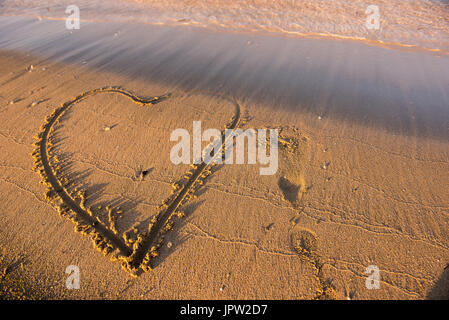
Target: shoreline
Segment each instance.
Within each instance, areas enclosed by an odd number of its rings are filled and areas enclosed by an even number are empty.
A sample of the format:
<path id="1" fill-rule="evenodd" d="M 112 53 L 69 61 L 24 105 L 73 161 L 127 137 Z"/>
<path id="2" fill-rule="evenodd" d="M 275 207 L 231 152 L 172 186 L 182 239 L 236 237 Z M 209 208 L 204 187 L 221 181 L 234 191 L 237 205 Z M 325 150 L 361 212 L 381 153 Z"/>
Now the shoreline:
<path id="1" fill-rule="evenodd" d="M 132 25 L 143 25 L 159 27 L 165 27 L 179 29 L 186 28 L 202 30 L 219 33 L 231 33 L 247 35 L 255 34 L 268 37 L 290 37 L 294 39 L 306 39 L 343 40 L 352 41 L 363 44 L 375 46 L 391 50 L 400 50 L 412 52 L 417 52 L 432 53 L 438 55 L 449 55 L 449 47 L 439 48 L 426 47 L 424 44 L 415 44 L 397 41 L 391 41 L 359 36 L 353 36 L 338 34 L 311 32 L 281 31 L 257 29 L 251 30 L 214 29 L 210 27 L 199 25 L 190 25 L 150 22 L 116 22 L 107 20 L 89 19 L 80 19 L 80 23 L 94 23 Z M 42 16 L 34 14 L 3 14 L 2 17 L 21 17 L 37 19 L 39 21 L 45 20 L 52 21 L 65 21 L 67 18 L 62 18 L 47 16 Z"/>
<path id="2" fill-rule="evenodd" d="M 295 2 L 282 0 L 276 3 L 254 0 L 245 3 L 234 1 L 211 0 L 199 1 L 123 1 L 112 3 L 102 0 L 96 0 L 94 5 L 88 1 L 79 1 L 78 5 L 85 19 L 93 21 L 108 21 L 120 23 L 134 22 L 177 26 L 188 25 L 205 27 L 217 31 L 221 30 L 236 31 L 240 30 L 270 32 L 328 34 L 333 34 L 345 37 L 360 38 L 370 38 L 386 42 L 409 43 L 433 48 L 448 49 L 448 4 L 443 1 L 426 1 L 420 0 L 412 2 L 377 0 L 375 4 L 379 9 L 380 30 L 368 30 L 364 25 L 368 15 L 365 11 L 368 5 L 361 1 L 348 1 L 344 0 L 331 2 L 320 0 Z M 28 14 L 43 17 L 60 18 L 65 16 L 64 10 L 66 5 L 64 1 L 55 0 L 50 3 L 41 1 L 25 2 L 19 3 L 11 0 L 1 6 L 5 14 Z"/>

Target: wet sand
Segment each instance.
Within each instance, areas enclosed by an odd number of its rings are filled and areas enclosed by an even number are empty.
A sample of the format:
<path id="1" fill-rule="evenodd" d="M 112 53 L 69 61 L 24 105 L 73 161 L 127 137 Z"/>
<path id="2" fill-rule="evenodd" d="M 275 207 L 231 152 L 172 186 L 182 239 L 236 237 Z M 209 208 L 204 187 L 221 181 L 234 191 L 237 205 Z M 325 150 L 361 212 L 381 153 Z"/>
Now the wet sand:
<path id="1" fill-rule="evenodd" d="M 414 299 L 444 297 L 447 293 L 448 234 L 449 98 L 449 57 L 438 53 L 379 47 L 364 42 L 267 36 L 245 33 L 218 33 L 199 29 L 90 23 L 72 34 L 60 27 L 61 21 L 37 21 L 22 17 L 1 17 L 1 78 L 1 194 L 0 242 L 7 261 L 23 261 L 5 276 L 21 275 L 31 283 L 38 280 L 47 295 L 56 298 L 103 298 L 314 299 L 326 290 L 325 298 L 354 299 Z M 45 187 L 39 184 L 39 175 L 33 171 L 32 145 L 42 123 L 58 106 L 87 91 L 107 86 L 120 86 L 146 98 L 171 94 L 170 98 L 146 109 L 119 95 L 97 95 L 81 101 L 66 113 L 56 129 L 55 155 L 71 163 L 63 174 L 86 190 L 86 207 L 120 206 L 123 214 L 118 227 L 120 236 L 133 225 L 144 230 L 159 205 L 170 195 L 171 185 L 186 173 L 190 166 L 175 166 L 169 161 L 171 131 L 178 127 L 190 129 L 193 120 L 202 120 L 205 127 L 222 128 L 234 114 L 236 102 L 247 122 L 245 128 L 279 128 L 282 140 L 277 175 L 260 177 L 258 166 L 242 165 L 219 166 L 193 198 L 182 207 L 186 214 L 167 234 L 153 269 L 136 278 L 93 248 L 88 237 L 74 232 L 73 222 L 58 216 L 57 210 L 44 197 Z M 73 263 L 81 269 L 81 290 L 66 290 L 64 269 Z M 381 271 L 381 290 L 365 289 L 366 266 L 377 265 Z M 139 170 L 149 171 L 144 179 L 135 179 Z M 107 214 L 98 208 L 100 218 L 107 221 Z M 299 238 L 302 248 L 291 244 Z"/>

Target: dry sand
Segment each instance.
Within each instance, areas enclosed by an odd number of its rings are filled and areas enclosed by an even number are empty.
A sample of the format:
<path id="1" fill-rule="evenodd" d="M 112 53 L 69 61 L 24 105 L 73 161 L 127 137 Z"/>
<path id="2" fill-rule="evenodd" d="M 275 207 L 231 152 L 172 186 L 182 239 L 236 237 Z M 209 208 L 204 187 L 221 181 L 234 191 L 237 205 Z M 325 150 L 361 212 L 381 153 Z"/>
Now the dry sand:
<path id="1" fill-rule="evenodd" d="M 296 60 L 281 50 L 271 64 L 264 64 L 274 53 L 268 49 L 282 39 L 255 39 L 256 49 L 223 35 L 220 41 L 233 50 L 218 57 L 221 47 L 209 45 L 214 35 L 206 34 L 194 49 L 181 53 L 173 49 L 188 45 L 193 34 L 186 34 L 153 52 L 154 57 L 121 65 L 120 55 L 83 65 L 74 54 L 67 57 L 73 64 L 56 63 L 46 58 L 50 49 L 44 44 L 37 48 L 43 56 L 4 50 L 0 52 L 0 117 L 2 124 L 0 131 L 0 191 L 0 243 L 3 251 L 1 287 L 3 296 L 21 297 L 24 288 L 26 297 L 141 299 L 314 299 L 325 291 L 324 298 L 355 299 L 415 299 L 448 297 L 449 228 L 449 165 L 447 73 L 447 57 L 414 52 L 406 52 L 336 41 L 331 54 L 318 54 L 323 47 L 306 39 L 302 42 L 309 51 L 299 51 L 301 59 Z M 54 154 L 71 162 L 67 177 L 87 190 L 86 207 L 120 206 L 124 213 L 118 224 L 118 234 L 135 225 L 142 232 L 158 206 L 169 196 L 172 184 L 190 169 L 188 165 L 174 166 L 169 159 L 169 133 L 178 127 L 191 130 L 192 120 L 201 120 L 205 128 L 223 128 L 235 111 L 235 103 L 239 104 L 242 114 L 248 121 L 244 128 L 279 128 L 282 139 L 278 172 L 272 176 L 260 176 L 258 165 L 220 165 L 193 199 L 182 208 L 188 216 L 177 221 L 166 237 L 153 269 L 136 278 L 93 248 L 88 237 L 74 231 L 74 223 L 58 216 L 57 210 L 44 197 L 45 188 L 33 168 L 33 137 L 54 109 L 84 92 L 110 85 L 123 87 L 144 98 L 172 94 L 168 99 L 148 107 L 141 107 L 119 94 L 94 95 L 75 105 L 64 115 L 55 131 L 58 140 Z M 81 272 L 81 290 L 67 290 L 65 286 L 67 265 L 77 265 Z M 379 266 L 382 284 L 379 290 L 367 290 L 365 269 L 370 265 Z M 353 57 L 358 54 L 371 61 L 354 60 L 354 67 L 343 68 L 347 46 L 354 46 Z M 4 47 L 33 46 L 29 43 L 10 44 L 3 35 Z M 381 56 L 388 65 L 378 70 L 376 56 Z M 108 39 L 89 51 L 95 58 L 95 52 L 109 43 Z M 421 61 L 428 69 L 417 67 L 410 71 L 414 61 Z M 143 179 L 135 178 L 140 169 L 149 171 Z M 147 41 L 157 47 L 157 31 Z M 291 51 L 297 45 L 294 39 L 285 44 Z M 138 47 L 130 53 L 136 56 L 145 48 Z M 298 77 L 287 68 L 303 71 Z M 103 210 L 99 217 L 107 220 Z"/>

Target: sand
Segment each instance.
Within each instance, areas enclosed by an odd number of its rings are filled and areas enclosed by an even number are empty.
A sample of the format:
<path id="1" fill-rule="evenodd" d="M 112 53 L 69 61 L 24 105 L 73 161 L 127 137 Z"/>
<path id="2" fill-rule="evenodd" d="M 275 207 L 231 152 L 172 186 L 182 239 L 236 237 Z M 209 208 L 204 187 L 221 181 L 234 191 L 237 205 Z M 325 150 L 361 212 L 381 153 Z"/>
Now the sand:
<path id="1" fill-rule="evenodd" d="M 39 26 L 49 32 L 38 40 L 30 36 L 26 41 L 13 40 L 24 29 L 32 32 L 36 25 L 24 19 L 24 27 L 14 28 L 20 20 L 2 20 L 11 32 L 0 37 L 3 49 L 0 54 L 1 167 L 0 240 L 2 251 L 2 297 L 70 299 L 311 299 L 406 299 L 447 298 L 449 250 L 448 208 L 449 149 L 447 80 L 448 56 L 425 52 L 388 49 L 349 41 L 277 38 L 240 34 L 216 34 L 206 31 L 153 28 L 145 43 L 132 47 L 140 38 L 134 27 L 120 27 L 123 38 L 115 47 L 114 28 L 89 27 L 98 34 L 77 34 L 64 46 L 67 35 L 52 31 L 52 22 Z M 169 97 L 151 105 L 140 105 L 119 93 L 96 94 L 72 106 L 55 127 L 53 155 L 71 165 L 62 168 L 60 175 L 86 191 L 85 204 L 108 226 L 107 206 L 123 211 L 117 223 L 117 237 L 135 226 L 143 234 L 158 208 L 171 195 L 172 185 L 191 169 L 188 165 L 174 166 L 170 161 L 170 132 L 177 128 L 191 128 L 193 120 L 202 120 L 204 128 L 223 128 L 233 116 L 238 104 L 245 128 L 277 128 L 282 133 L 278 172 L 272 176 L 259 176 L 259 165 L 226 165 L 216 167 L 193 198 L 180 207 L 186 216 L 175 221 L 152 262 L 153 270 L 139 273 L 138 277 L 95 249 L 88 236 L 75 232 L 72 220 L 57 215 L 58 195 L 53 203 L 45 198 L 46 187 L 40 183 L 40 175 L 33 170 L 34 137 L 55 109 L 84 93 L 108 86 L 119 86 L 141 98 Z M 65 270 L 70 264 L 80 267 L 81 290 L 67 290 Z M 371 264 L 380 267 L 380 290 L 367 290 L 365 269 Z M 88 39 L 100 39 L 89 49 Z M 59 36 L 60 48 L 50 45 Z M 109 54 L 97 54 L 109 46 Z M 143 170 L 148 172 L 142 179 L 138 174 Z M 110 38 L 98 36 L 112 33 Z"/>

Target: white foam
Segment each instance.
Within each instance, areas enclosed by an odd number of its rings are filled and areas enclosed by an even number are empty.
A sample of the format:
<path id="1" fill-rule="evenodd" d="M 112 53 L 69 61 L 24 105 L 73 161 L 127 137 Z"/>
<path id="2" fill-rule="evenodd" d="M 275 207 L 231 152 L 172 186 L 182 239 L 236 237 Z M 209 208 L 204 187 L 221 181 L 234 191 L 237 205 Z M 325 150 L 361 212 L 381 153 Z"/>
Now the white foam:
<path id="1" fill-rule="evenodd" d="M 406 1 L 398 0 L 377 0 L 371 2 L 380 8 L 380 30 L 368 30 L 365 25 L 367 17 L 366 12 L 367 2 L 360 0 L 339 0 L 335 1 L 319 0 L 246 0 L 121 0 L 116 1 L 100 0 L 82 0 L 76 2 L 81 10 L 81 19 L 85 20 L 172 25 L 192 25 L 223 30 L 273 32 L 289 35 L 310 35 L 333 36 L 358 39 L 369 39 L 377 41 L 417 45 L 432 49 L 449 49 L 449 1 L 427 0 Z M 6 0 L 0 3 L 1 13 L 10 15 L 23 14 L 33 15 L 45 18 L 64 18 L 66 5 L 74 4 L 69 0 Z"/>

